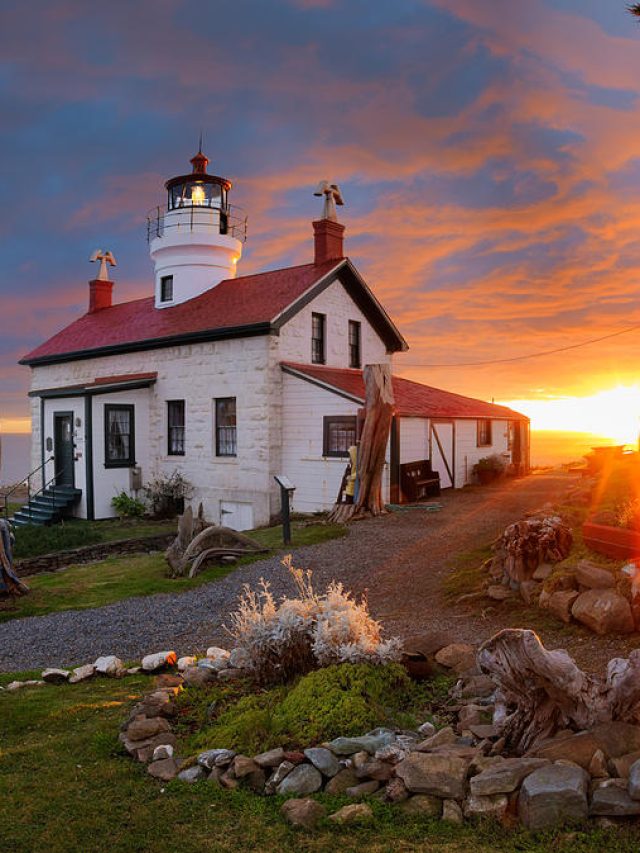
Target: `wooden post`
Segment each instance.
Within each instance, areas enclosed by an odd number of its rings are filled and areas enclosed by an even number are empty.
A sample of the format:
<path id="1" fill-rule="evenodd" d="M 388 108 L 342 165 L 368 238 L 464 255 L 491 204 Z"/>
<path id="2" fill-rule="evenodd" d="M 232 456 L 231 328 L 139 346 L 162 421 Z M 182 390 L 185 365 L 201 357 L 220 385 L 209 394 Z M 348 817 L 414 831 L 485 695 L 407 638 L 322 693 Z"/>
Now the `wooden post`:
<path id="1" fill-rule="evenodd" d="M 390 368 L 388 364 L 365 365 L 363 373 L 365 385 L 366 415 L 360 442 L 358 469 L 360 483 L 356 508 L 356 514 L 367 513 L 376 516 L 384 512 L 381 484 L 386 452 L 394 410 L 394 401 Z"/>

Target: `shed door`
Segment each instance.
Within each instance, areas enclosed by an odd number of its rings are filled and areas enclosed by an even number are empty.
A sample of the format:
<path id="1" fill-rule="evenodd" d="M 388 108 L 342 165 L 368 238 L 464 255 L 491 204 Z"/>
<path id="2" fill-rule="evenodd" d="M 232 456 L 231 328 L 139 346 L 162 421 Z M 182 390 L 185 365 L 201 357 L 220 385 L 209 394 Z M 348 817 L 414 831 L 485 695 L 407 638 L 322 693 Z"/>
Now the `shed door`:
<path id="1" fill-rule="evenodd" d="M 440 488 L 449 488 L 454 486 L 455 470 L 454 443 L 454 422 L 431 421 L 430 428 L 430 445 L 432 469 L 440 474 Z"/>
<path id="2" fill-rule="evenodd" d="M 220 509 L 221 525 L 231 528 L 238 531 L 253 529 L 254 525 L 253 520 L 253 508 L 252 503 L 225 501 L 220 501 Z"/>
<path id="3" fill-rule="evenodd" d="M 54 450 L 55 484 L 61 486 L 74 486 L 74 456 L 73 433 L 73 413 L 54 413 Z"/>

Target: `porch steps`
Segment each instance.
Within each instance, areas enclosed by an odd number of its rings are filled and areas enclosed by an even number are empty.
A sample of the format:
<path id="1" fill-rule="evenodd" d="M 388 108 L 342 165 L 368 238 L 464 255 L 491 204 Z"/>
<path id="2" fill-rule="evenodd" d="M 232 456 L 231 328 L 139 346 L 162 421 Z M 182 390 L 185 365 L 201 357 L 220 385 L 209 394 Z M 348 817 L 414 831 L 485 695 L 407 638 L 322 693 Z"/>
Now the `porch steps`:
<path id="1" fill-rule="evenodd" d="M 83 491 L 69 486 L 57 486 L 53 488 L 48 488 L 33 498 L 19 510 L 15 513 L 12 519 L 14 526 L 18 527 L 31 524 L 40 526 L 54 524 L 58 522 L 66 515 L 68 511 L 81 497 Z"/>

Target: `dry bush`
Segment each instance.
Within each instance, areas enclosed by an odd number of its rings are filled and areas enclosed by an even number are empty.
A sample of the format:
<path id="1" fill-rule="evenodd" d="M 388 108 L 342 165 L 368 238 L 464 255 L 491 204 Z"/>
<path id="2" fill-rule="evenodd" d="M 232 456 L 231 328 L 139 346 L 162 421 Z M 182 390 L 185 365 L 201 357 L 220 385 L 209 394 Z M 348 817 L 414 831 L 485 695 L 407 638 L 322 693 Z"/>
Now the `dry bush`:
<path id="1" fill-rule="evenodd" d="M 233 638 L 236 646 L 245 650 L 255 678 L 261 684 L 279 683 L 315 668 L 338 663 L 386 663 L 399 660 L 402 646 L 398 638 L 382 639 L 380 623 L 371 617 L 364 596 L 359 602 L 339 583 L 332 581 L 324 594 L 318 594 L 312 589 L 312 572 L 294 568 L 289 555 L 282 561 L 293 578 L 298 594 L 296 598 L 283 598 L 279 605 L 274 600 L 268 582 L 262 578 L 257 592 L 245 584 L 236 612 L 231 615 L 231 625 L 226 629 Z"/>

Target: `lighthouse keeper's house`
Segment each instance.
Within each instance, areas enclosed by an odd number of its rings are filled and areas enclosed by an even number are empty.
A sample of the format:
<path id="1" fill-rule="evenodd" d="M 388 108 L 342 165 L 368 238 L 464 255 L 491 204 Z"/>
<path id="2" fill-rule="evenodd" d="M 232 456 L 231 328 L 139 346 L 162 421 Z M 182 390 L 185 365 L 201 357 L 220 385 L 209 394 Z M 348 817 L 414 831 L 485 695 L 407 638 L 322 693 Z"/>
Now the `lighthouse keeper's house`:
<path id="1" fill-rule="evenodd" d="M 144 483 L 179 472 L 194 485 L 194 501 L 203 501 L 207 517 L 240 530 L 265 524 L 279 508 L 279 492 L 273 476 L 283 472 L 295 483 L 294 509 L 301 511 L 325 510 L 334 504 L 349 448 L 356 440 L 357 414 L 364 401 L 362 366 L 367 363 L 391 363 L 394 354 L 408 349 L 405 340 L 343 250 L 344 226 L 336 221 L 330 186 L 323 218 L 314 222 L 314 262 L 240 277 L 235 274 L 246 234 L 246 222 L 228 202 L 231 181 L 207 173 L 208 160 L 201 151 L 191 160 L 193 172 L 166 181 L 167 201 L 148 216 L 150 254 L 155 268 L 153 296 L 122 303 L 114 302 L 106 265 L 113 257 L 100 253 L 101 271 L 89 284 L 89 311 L 20 360 L 31 368 L 32 469 L 41 469 L 42 486 L 52 483 L 75 496 L 74 514 L 87 519 L 114 516 L 111 499 L 122 491 L 135 495 Z M 428 459 L 445 487 L 460 487 L 471 481 L 473 464 L 483 456 L 499 453 L 520 473 L 528 469 L 528 418 L 506 408 L 394 377 L 396 411 L 384 481 L 385 499 L 402 500 L 398 474 L 403 463 Z"/>

